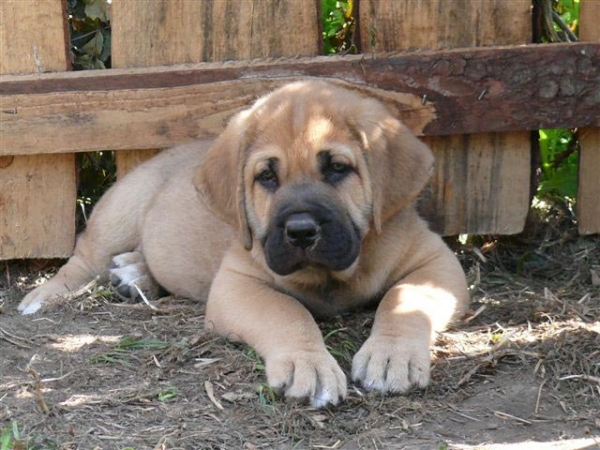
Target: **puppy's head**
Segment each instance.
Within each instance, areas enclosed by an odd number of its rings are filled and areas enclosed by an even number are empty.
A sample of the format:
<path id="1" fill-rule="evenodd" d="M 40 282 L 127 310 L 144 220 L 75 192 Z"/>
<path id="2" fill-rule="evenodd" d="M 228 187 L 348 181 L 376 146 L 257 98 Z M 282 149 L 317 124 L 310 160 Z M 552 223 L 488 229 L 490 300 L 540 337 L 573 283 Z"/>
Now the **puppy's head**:
<path id="1" fill-rule="evenodd" d="M 434 159 L 429 149 L 416 138 L 377 101 L 363 97 L 357 93 L 323 81 L 305 81 L 287 85 L 260 99 L 251 108 L 236 115 L 210 150 L 196 173 L 195 184 L 202 198 L 217 216 L 239 229 L 246 249 L 250 250 L 256 241 L 261 245 L 269 269 L 280 275 L 319 270 L 340 272 L 352 269 L 360 254 L 361 242 L 372 227 L 379 232 L 386 221 L 414 200 L 429 177 Z"/>

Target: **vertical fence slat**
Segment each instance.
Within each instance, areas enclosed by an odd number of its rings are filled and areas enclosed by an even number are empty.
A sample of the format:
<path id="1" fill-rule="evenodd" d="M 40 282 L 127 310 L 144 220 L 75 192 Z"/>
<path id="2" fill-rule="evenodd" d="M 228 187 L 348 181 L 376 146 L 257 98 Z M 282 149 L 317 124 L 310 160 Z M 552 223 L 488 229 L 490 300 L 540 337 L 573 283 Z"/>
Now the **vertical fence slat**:
<path id="1" fill-rule="evenodd" d="M 0 259 L 64 257 L 71 255 L 75 236 L 76 174 L 73 153 L 57 155 L 7 156 L 0 158 Z M 49 0 L 42 2 L 34 0 L 4 0 L 0 5 L 0 73 L 27 73 L 68 70 L 65 28 L 65 18 L 62 0 Z"/>
<path id="2" fill-rule="evenodd" d="M 587 128 L 580 131 L 581 150 L 580 157 L 579 188 L 577 209 L 578 213 L 579 231 L 582 234 L 600 233 L 600 128 Z M 583 0 L 581 4 L 580 19 L 580 40 L 600 42 L 600 0 Z"/>
<path id="3" fill-rule="evenodd" d="M 436 230 L 448 235 L 463 233 L 497 233 L 510 234 L 520 232 L 524 225 L 529 205 L 530 161 L 530 136 L 528 132 L 505 134 L 485 134 L 423 139 L 430 144 L 436 155 L 436 171 L 430 189 L 423 200 L 422 211 Z M 436 49 L 456 47 L 521 44 L 530 43 L 531 37 L 530 0 L 515 0 L 508 2 L 504 0 L 466 0 L 458 2 L 442 0 L 395 1 L 391 0 L 360 0 L 361 43 L 363 52 L 376 52 L 411 49 Z"/>
<path id="4" fill-rule="evenodd" d="M 318 50 L 318 40 L 316 4 L 312 2 L 253 0 L 192 1 L 188 0 L 154 0 L 141 2 L 114 2 L 112 8 L 112 55 L 113 67 L 139 67 L 169 64 L 248 59 L 262 57 L 278 57 L 300 55 L 316 55 Z M 117 153 L 117 163 L 122 173 L 154 152 L 145 151 L 140 159 L 140 153 L 128 151 Z"/>

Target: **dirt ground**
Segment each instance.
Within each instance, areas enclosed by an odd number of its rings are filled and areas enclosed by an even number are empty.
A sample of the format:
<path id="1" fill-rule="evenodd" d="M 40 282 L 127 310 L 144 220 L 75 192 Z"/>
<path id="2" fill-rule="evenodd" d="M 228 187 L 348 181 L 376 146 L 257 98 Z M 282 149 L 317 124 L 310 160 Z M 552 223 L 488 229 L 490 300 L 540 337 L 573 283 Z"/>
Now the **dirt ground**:
<path id="1" fill-rule="evenodd" d="M 529 238 L 482 239 L 456 247 L 472 285 L 473 301 L 470 313 L 458 327 L 442 334 L 433 352 L 433 380 L 430 388 L 403 396 L 377 396 L 351 384 L 347 401 L 338 407 L 319 410 L 275 398 L 266 385 L 263 365 L 251 349 L 223 341 L 203 330 L 203 305 L 170 296 L 148 305 L 119 303 L 104 288 L 96 286 L 68 303 L 34 316 L 19 316 L 15 309 L 23 293 L 54 271 L 35 262 L 3 265 L 0 277 L 0 449 L 286 449 L 290 448 L 335 449 L 600 449 L 600 238 L 580 238 L 570 229 L 548 228 Z M 365 311 L 321 323 L 328 347 L 348 374 L 352 356 L 368 334 L 374 311 Z"/>

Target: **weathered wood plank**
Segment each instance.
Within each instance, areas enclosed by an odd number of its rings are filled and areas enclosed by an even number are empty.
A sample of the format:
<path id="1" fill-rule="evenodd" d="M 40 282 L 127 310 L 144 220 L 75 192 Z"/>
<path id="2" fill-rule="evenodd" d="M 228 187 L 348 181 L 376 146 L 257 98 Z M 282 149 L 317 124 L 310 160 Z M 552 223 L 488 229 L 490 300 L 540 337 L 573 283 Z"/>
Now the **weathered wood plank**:
<path id="1" fill-rule="evenodd" d="M 113 50 L 112 54 L 113 68 L 142 67 L 171 64 L 250 59 L 260 57 L 277 57 L 299 55 L 316 55 L 318 46 L 316 2 L 298 2 L 294 0 L 263 0 L 241 1 L 237 0 L 203 1 L 175 0 L 154 0 L 150 2 L 115 2 L 112 6 L 112 36 Z M 117 164 L 120 175 L 154 153 L 154 151 L 117 152 Z M 272 24 L 294 23 L 294 38 L 290 40 L 288 28 Z"/>
<path id="2" fill-rule="evenodd" d="M 73 248 L 75 233 L 76 178 L 74 154 L 0 157 L 0 260 L 19 258 L 58 257 L 68 256 Z M 65 35 L 63 5 L 61 0 L 38 2 L 34 0 L 6 0 L 0 3 L 0 74 L 52 71 L 63 71 L 67 69 L 67 55 Z M 0 147 L 5 147 L 6 134 L 3 123 L 0 129 Z M 6 106 L 2 98 L 2 109 Z M 58 133 L 56 127 L 51 134 Z M 40 137 L 48 142 L 52 139 Z"/>
<path id="3" fill-rule="evenodd" d="M 144 67 L 181 63 L 200 62 L 198 49 L 203 46 L 202 27 L 203 23 L 202 10 L 206 2 L 177 0 L 171 1 L 158 0 L 142 2 L 116 2 L 111 9 L 112 46 L 111 61 L 114 68 Z M 158 153 L 159 149 L 149 148 L 123 152 L 117 152 L 115 156 L 117 171 L 117 177 L 121 178 L 134 167 Z"/>
<path id="4" fill-rule="evenodd" d="M 318 46 L 317 19 L 315 2 L 300 2 L 293 0 L 230 0 L 208 1 L 173 0 L 153 0 L 154 6 L 149 6 L 142 2 L 129 6 L 120 1 L 112 4 L 113 36 L 119 35 L 119 45 L 113 49 L 113 57 L 120 61 L 128 61 L 127 67 L 145 67 L 168 64 L 236 60 L 245 60 L 262 57 L 279 57 L 297 55 L 314 55 Z M 293 39 L 290 39 L 290 30 L 273 24 L 293 23 L 294 28 Z"/>
<path id="5" fill-rule="evenodd" d="M 600 128 L 585 128 L 580 131 L 580 142 L 581 146 L 579 180 L 579 187 L 577 207 L 579 231 L 582 234 L 600 233 Z M 591 41 L 600 42 L 600 0 L 586 0 L 581 3 L 580 20 L 580 40 L 585 41 Z M 600 84 L 598 84 L 596 96 L 600 91 Z"/>
<path id="6" fill-rule="evenodd" d="M 0 74 L 24 74 L 63 71 L 67 69 L 66 55 L 68 50 L 66 42 L 66 30 L 63 24 L 63 5 L 61 0 L 50 0 L 41 5 L 36 0 L 6 0 L 1 2 L 0 13 L 0 56 Z"/>
<path id="7" fill-rule="evenodd" d="M 430 189 L 423 198 L 420 209 L 436 230 L 448 235 L 462 233 L 515 233 L 522 230 L 528 207 L 530 148 L 529 132 L 519 132 L 506 135 L 488 133 L 484 134 L 455 136 L 423 140 L 430 144 L 436 156 L 436 172 Z M 394 50 L 451 48 L 455 47 L 526 44 L 530 41 L 531 31 L 530 0 L 464 0 L 457 2 L 442 0 L 424 0 L 408 2 L 365 0 L 360 3 L 362 50 L 377 52 Z M 487 62 L 465 61 L 465 67 L 444 60 L 432 67 L 427 85 L 463 83 L 467 80 L 486 80 L 479 93 L 472 92 L 471 108 L 460 110 L 451 107 L 446 124 L 450 131 L 455 121 L 470 120 L 477 115 L 484 122 L 510 122 L 527 111 L 531 115 L 530 102 L 520 104 L 518 111 L 505 106 L 486 104 L 486 98 L 501 85 L 490 82 Z M 559 84 L 546 85 L 545 80 L 532 77 L 529 65 L 514 65 L 503 55 L 498 58 L 503 64 L 495 69 L 499 72 L 509 71 L 515 85 L 526 86 L 525 96 L 554 97 Z M 471 133 L 492 130 L 481 129 L 455 129 L 456 133 Z M 501 95 L 517 91 L 505 84 L 500 89 Z M 438 118 L 434 123 L 440 123 L 439 103 L 436 103 Z M 458 79 L 453 75 L 457 72 L 464 74 L 464 79 Z M 544 66 L 552 65 L 553 61 L 536 62 Z M 543 116 L 542 110 L 538 110 L 532 117 Z"/>
<path id="8" fill-rule="evenodd" d="M 529 201 L 529 161 L 519 166 L 515 162 L 515 153 L 519 151 L 529 158 L 529 153 L 523 147 L 523 135 L 519 133 L 480 133 L 428 138 L 426 141 L 436 153 L 436 167 L 431 184 L 420 204 L 421 213 L 429 220 L 432 227 L 445 235 L 455 235 L 463 233 L 476 234 L 513 234 L 521 230 L 523 217 L 527 212 Z M 519 216 L 507 217 L 507 214 L 515 214 L 516 205 L 520 206 Z M 516 162 L 523 162 L 519 157 Z"/>
<path id="9" fill-rule="evenodd" d="M 321 77 L 344 80 L 356 88 L 382 99 L 419 135 L 439 135 L 536 129 L 544 127 L 598 126 L 600 119 L 600 44 L 588 43 L 430 51 L 370 56 L 320 57 L 245 62 L 212 63 L 154 68 L 17 76 L 0 76 L 0 92 L 2 104 L 0 119 L 2 138 L 0 154 L 30 154 L 113 149 L 129 149 L 170 146 L 190 139 L 211 137 L 219 132 L 230 115 L 249 104 L 259 95 L 285 82 L 302 77 Z"/>
<path id="10" fill-rule="evenodd" d="M 412 50 L 477 47 L 497 45 L 516 45 L 529 43 L 531 38 L 520 31 L 526 26 L 530 26 L 530 16 L 531 2 L 520 0 L 462 0 L 458 1 L 430 0 L 394 1 L 360 0 L 361 26 L 361 43 L 363 52 L 382 52 L 394 50 Z M 403 22 L 396 22 L 397 18 L 402 18 Z M 519 32 L 516 37 L 515 27 Z"/>

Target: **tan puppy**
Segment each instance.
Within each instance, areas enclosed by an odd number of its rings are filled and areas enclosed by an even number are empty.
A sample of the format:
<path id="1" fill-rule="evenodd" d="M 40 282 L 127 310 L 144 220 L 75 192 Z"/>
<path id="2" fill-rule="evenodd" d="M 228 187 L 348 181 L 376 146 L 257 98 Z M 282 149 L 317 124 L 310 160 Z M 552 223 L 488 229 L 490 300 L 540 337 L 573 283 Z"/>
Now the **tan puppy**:
<path id="1" fill-rule="evenodd" d="M 99 202 L 70 259 L 52 280 L 34 290 L 20 303 L 19 310 L 28 314 L 106 271 L 112 261 L 110 276 L 122 296 L 136 296 L 136 286 L 153 293 L 158 284 L 174 294 L 204 300 L 210 287 L 206 312 L 206 327 L 253 346 L 264 359 L 269 384 L 289 397 L 308 398 L 315 407 L 338 403 L 346 394 L 346 377 L 325 346 L 319 329 L 311 314 L 330 315 L 375 302 L 379 303 L 371 335 L 353 359 L 352 378 L 367 388 L 385 392 L 400 392 L 429 383 L 429 345 L 440 330 L 465 309 L 468 297 L 464 273 L 453 254 L 416 213 L 413 202 L 431 175 L 433 154 L 378 102 L 324 81 L 305 81 L 288 85 L 257 101 L 251 108 L 236 115 L 214 145 L 196 142 L 161 153 L 116 184 Z"/>

